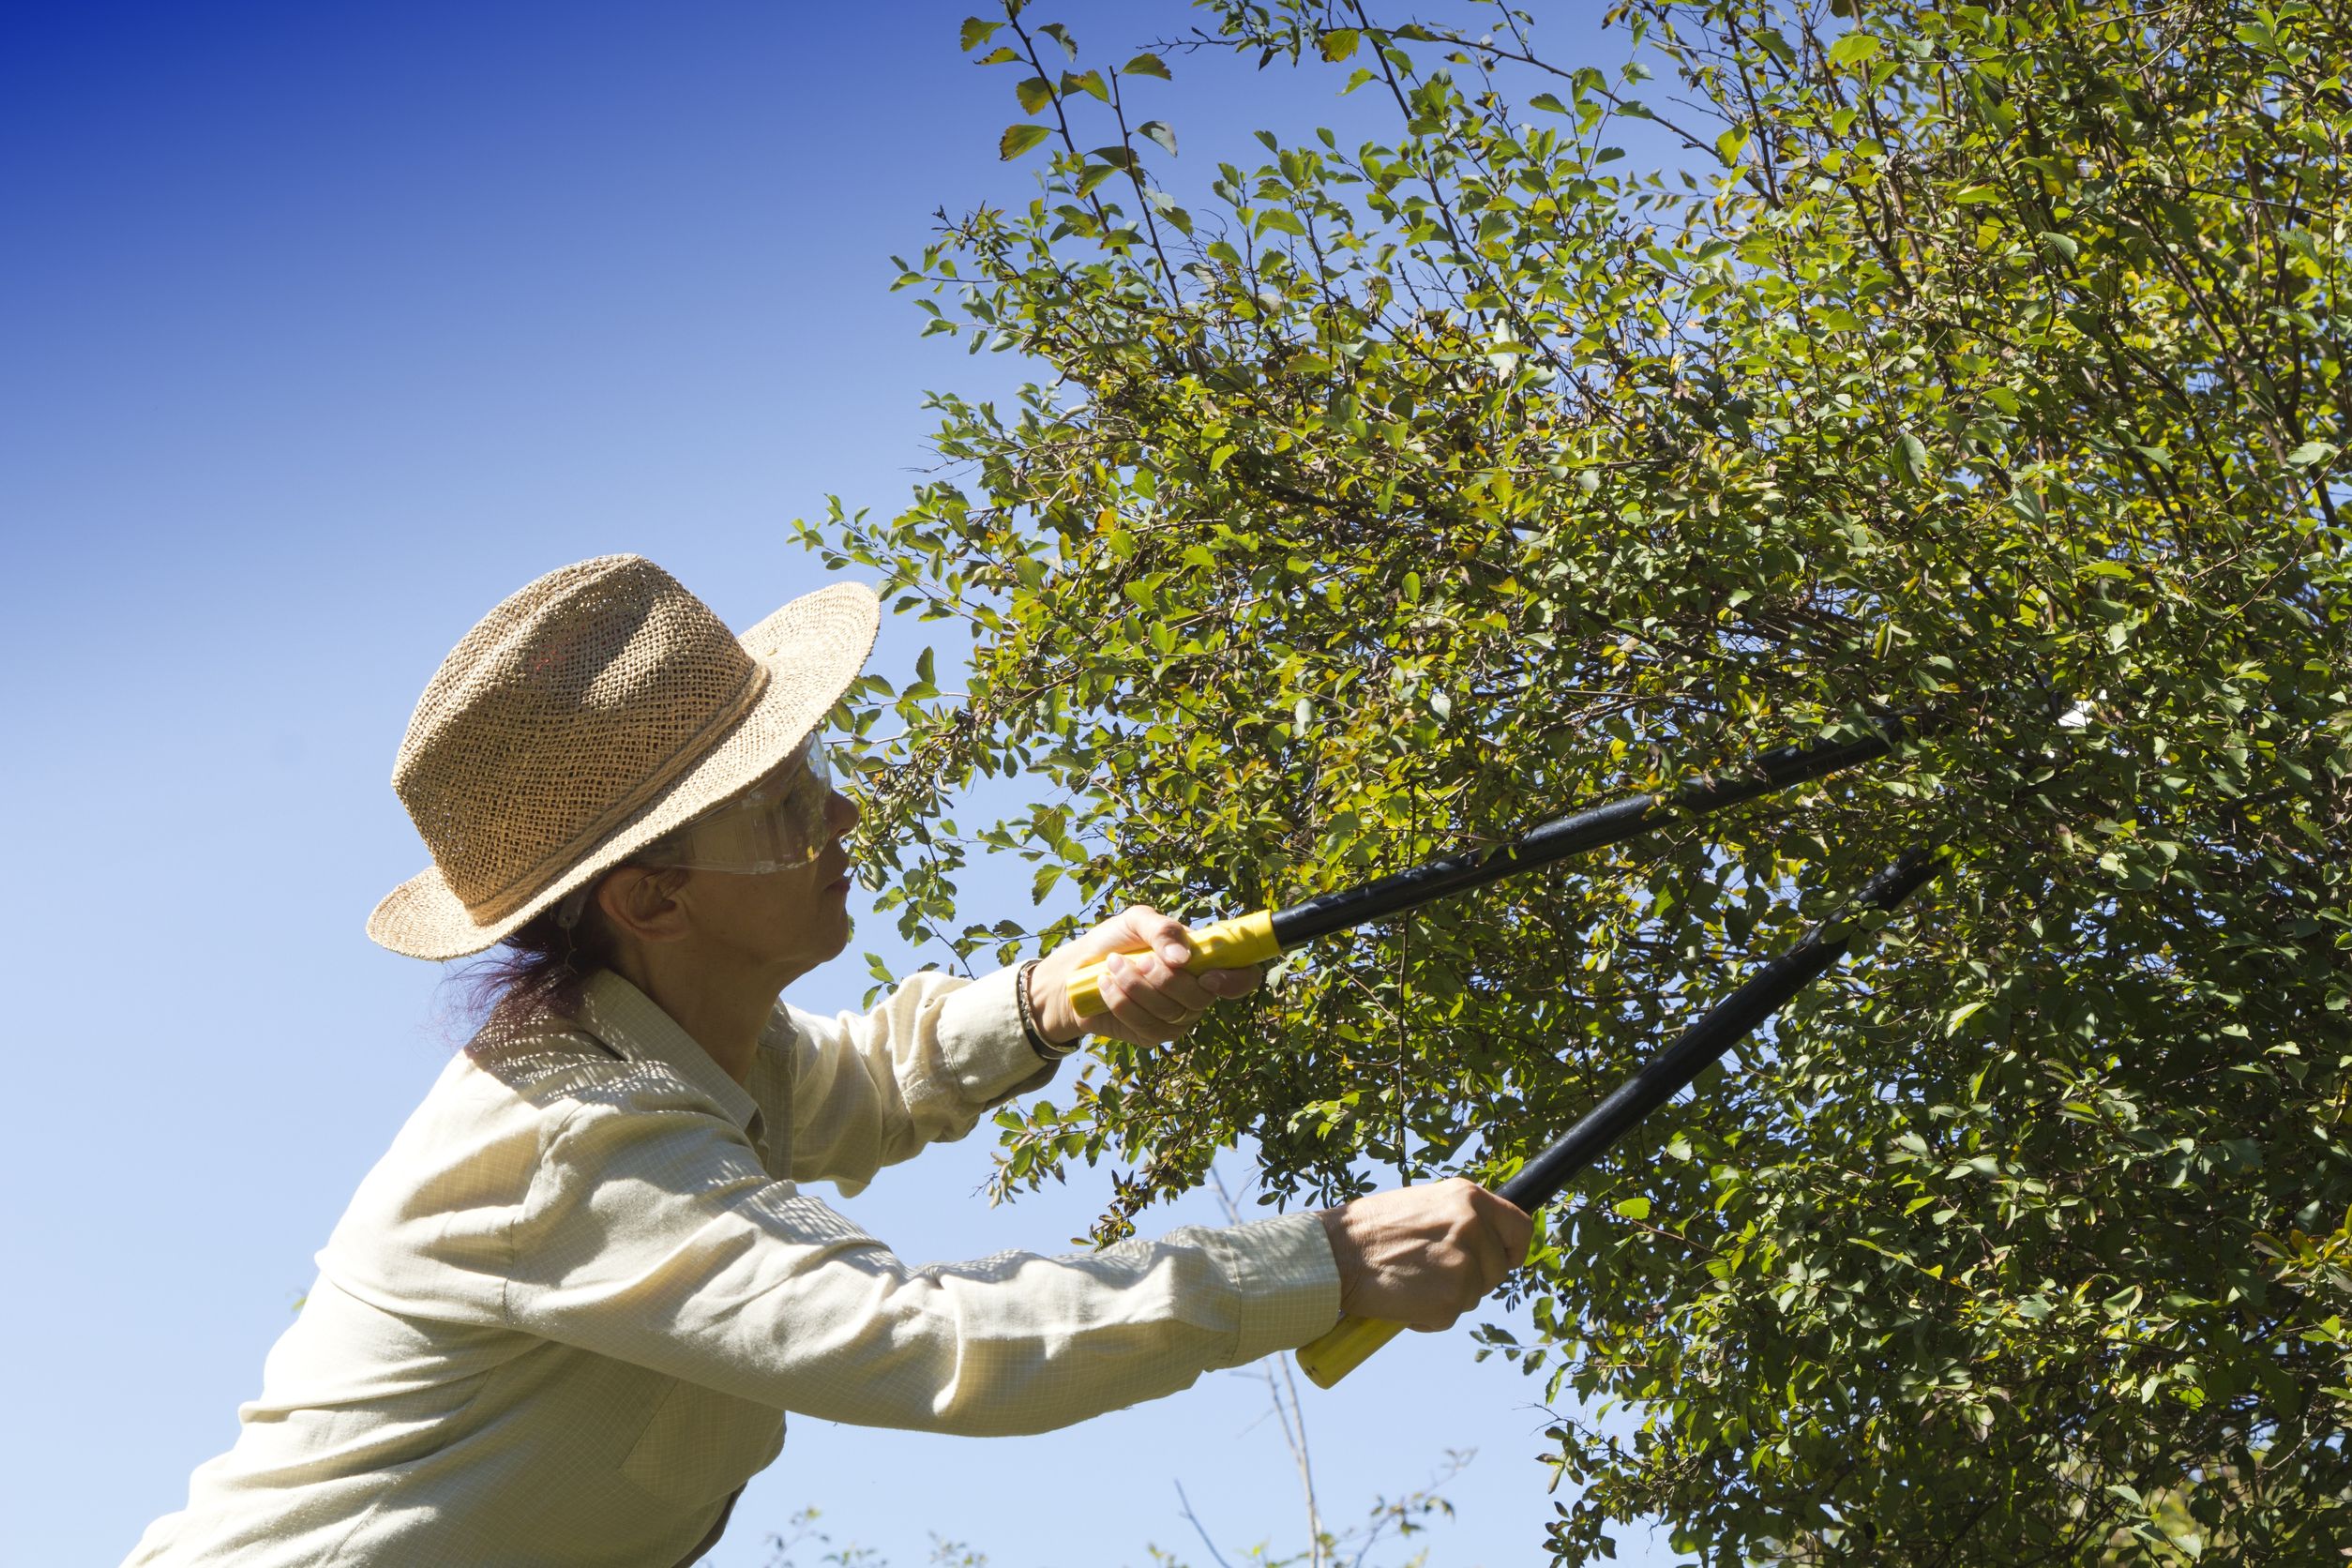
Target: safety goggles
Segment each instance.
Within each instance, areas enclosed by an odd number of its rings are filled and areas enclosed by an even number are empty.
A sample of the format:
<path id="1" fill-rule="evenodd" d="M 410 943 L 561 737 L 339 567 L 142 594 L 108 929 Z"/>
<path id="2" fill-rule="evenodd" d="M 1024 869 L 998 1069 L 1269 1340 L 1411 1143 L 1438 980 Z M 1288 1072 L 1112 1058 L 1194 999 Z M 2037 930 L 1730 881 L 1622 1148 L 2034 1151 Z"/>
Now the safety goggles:
<path id="1" fill-rule="evenodd" d="M 800 867 L 817 859 L 831 837 L 827 807 L 835 789 L 821 739 L 813 733 L 797 752 L 750 789 L 683 826 L 630 858 L 641 864 L 660 867 L 685 867 L 756 875 Z"/>

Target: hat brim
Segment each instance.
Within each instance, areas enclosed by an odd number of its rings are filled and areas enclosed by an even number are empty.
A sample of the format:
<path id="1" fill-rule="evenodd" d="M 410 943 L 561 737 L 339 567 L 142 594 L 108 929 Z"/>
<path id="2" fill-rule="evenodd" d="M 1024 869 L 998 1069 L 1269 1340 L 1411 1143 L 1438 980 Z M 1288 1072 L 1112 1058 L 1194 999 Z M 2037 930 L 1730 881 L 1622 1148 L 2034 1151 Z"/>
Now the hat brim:
<path id="1" fill-rule="evenodd" d="M 470 956 L 501 942 L 577 887 L 626 860 L 629 855 L 756 782 L 784 761 L 824 719 L 863 669 L 879 633 L 880 605 L 874 594 L 862 584 L 840 582 L 797 597 L 738 637 L 743 647 L 767 669 L 767 686 L 750 708 L 671 787 L 606 835 L 523 905 L 495 922 L 477 924 L 434 866 L 398 886 L 378 904 L 368 920 L 368 935 L 379 944 L 405 956 L 438 960 Z"/>

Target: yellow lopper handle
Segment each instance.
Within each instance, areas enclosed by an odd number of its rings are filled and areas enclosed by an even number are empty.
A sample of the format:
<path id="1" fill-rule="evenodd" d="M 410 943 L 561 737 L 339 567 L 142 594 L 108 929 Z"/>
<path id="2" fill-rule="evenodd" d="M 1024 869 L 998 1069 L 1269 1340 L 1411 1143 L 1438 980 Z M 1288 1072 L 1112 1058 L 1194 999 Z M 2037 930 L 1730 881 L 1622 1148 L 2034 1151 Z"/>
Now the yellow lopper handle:
<path id="1" fill-rule="evenodd" d="M 1402 1331 L 1406 1325 L 1397 1322 L 1344 1316 L 1336 1326 L 1294 1353 L 1301 1367 L 1315 1385 L 1328 1390 Z"/>
<path id="2" fill-rule="evenodd" d="M 1192 956 L 1186 966 L 1190 970 L 1241 968 L 1280 957 L 1281 949 L 1274 935 L 1271 911 L 1262 910 L 1190 930 Z M 1067 994 L 1075 1013 L 1082 1018 L 1107 1011 L 1098 984 L 1108 954 L 1088 959 L 1074 970 L 1067 985 Z"/>

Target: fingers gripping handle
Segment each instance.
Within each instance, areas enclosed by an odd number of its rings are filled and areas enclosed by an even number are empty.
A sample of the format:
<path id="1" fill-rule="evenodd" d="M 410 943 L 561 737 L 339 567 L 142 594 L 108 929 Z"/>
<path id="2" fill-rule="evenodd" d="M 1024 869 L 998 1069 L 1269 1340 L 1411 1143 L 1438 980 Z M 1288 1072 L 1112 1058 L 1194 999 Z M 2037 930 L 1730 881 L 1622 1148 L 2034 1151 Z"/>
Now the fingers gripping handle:
<path id="1" fill-rule="evenodd" d="M 1396 1322 L 1344 1316 L 1336 1326 L 1295 1352 L 1298 1363 L 1312 1382 L 1321 1388 L 1329 1389 L 1397 1334 L 1406 1326 Z"/>
<path id="2" fill-rule="evenodd" d="M 1274 935 L 1271 911 L 1262 910 L 1191 930 L 1190 938 L 1193 955 L 1186 967 L 1190 970 L 1243 968 L 1280 957 L 1281 949 Z M 1099 985 L 1108 954 L 1088 959 L 1075 968 L 1066 987 L 1073 1011 L 1081 1018 L 1108 1011 Z"/>

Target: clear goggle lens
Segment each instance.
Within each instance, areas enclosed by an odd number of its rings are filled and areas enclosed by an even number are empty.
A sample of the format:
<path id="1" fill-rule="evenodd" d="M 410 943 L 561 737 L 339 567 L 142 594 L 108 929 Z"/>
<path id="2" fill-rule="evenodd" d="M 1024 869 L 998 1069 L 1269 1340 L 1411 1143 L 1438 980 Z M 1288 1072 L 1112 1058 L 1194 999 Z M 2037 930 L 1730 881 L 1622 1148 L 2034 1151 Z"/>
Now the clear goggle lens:
<path id="1" fill-rule="evenodd" d="M 817 859 L 831 837 L 826 807 L 835 790 L 823 746 L 813 735 L 793 757 L 749 790 L 654 843 L 634 858 L 644 865 L 755 874 L 797 867 Z"/>

